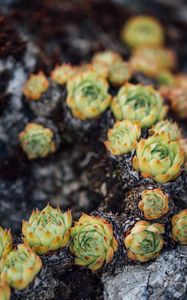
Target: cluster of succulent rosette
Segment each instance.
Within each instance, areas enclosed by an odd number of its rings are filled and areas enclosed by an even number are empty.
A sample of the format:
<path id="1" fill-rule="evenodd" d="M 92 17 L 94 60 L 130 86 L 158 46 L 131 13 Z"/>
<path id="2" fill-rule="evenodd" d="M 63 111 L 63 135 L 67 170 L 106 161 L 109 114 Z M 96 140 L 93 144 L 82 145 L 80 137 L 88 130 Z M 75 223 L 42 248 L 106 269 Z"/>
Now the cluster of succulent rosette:
<path id="1" fill-rule="evenodd" d="M 38 102 L 41 98 L 50 87 L 51 83 L 55 83 L 61 86 L 67 85 L 68 94 L 67 99 L 67 104 L 73 115 L 77 118 L 82 120 L 94 118 L 100 116 L 109 106 L 111 97 L 108 93 L 108 84 L 106 80 L 114 87 L 119 87 L 130 81 L 137 72 L 143 73 L 143 74 L 156 80 L 161 92 L 171 101 L 171 106 L 178 116 L 182 118 L 186 118 L 186 96 L 187 92 L 186 75 L 182 74 L 176 75 L 172 73 L 176 69 L 177 59 L 174 51 L 165 47 L 165 36 L 163 28 L 159 21 L 153 17 L 144 15 L 131 18 L 125 24 L 121 32 L 121 39 L 132 51 L 129 61 L 124 61 L 121 55 L 111 50 L 95 53 L 90 63 L 84 63 L 78 66 L 73 66 L 70 64 L 65 63 L 56 66 L 52 71 L 49 80 L 43 72 L 36 74 L 32 74 L 25 84 L 23 89 L 23 93 L 27 100 Z M 127 93 L 131 93 L 128 86 L 127 91 L 123 87 L 117 97 L 118 101 L 122 94 Z M 157 95 L 150 95 L 150 98 L 157 98 Z M 159 100 L 152 101 L 155 108 L 155 101 L 159 103 Z M 114 113 L 116 116 L 116 110 L 114 104 Z M 141 94 L 145 92 L 140 91 L 136 91 Z M 150 90 L 148 94 L 154 94 Z M 118 109 L 117 115 L 121 114 Z M 158 114 L 160 113 L 158 108 Z"/>
<path id="2" fill-rule="evenodd" d="M 184 163 L 187 159 L 186 139 L 183 138 L 179 126 L 171 120 L 165 119 L 168 109 L 164 100 L 163 95 L 169 99 L 171 106 L 179 117 L 183 118 L 187 117 L 186 109 L 187 87 L 184 75 L 176 76 L 171 73 L 176 64 L 176 57 L 172 51 L 164 48 L 164 36 L 162 28 L 158 21 L 151 17 L 143 16 L 133 18 L 126 24 L 121 33 L 122 39 L 129 47 L 133 48 L 133 52 L 129 62 L 123 60 L 119 54 L 109 50 L 95 54 L 91 62 L 76 67 L 69 64 L 63 64 L 55 67 L 49 80 L 42 72 L 36 74 L 32 74 L 24 86 L 23 93 L 27 101 L 40 101 L 50 87 L 51 82 L 67 90 L 66 105 L 73 118 L 83 121 L 98 118 L 109 108 L 113 114 L 113 127 L 108 129 L 106 141 L 104 143 L 107 151 L 115 157 L 120 156 L 131 155 L 132 159 L 131 168 L 135 171 L 139 172 L 143 178 L 150 178 L 155 183 L 164 184 L 176 179 L 182 173 Z M 83 266 L 95 271 L 112 262 L 121 244 L 112 223 L 104 217 L 83 214 L 72 228 L 71 210 L 63 213 L 58 209 L 48 205 L 41 211 L 33 211 L 29 221 L 23 221 L 22 231 L 23 237 L 23 244 L 13 245 L 11 232 L 0 228 L 0 299 L 4 300 L 10 299 L 10 289 L 23 290 L 33 281 L 42 269 L 42 256 L 67 248 L 73 254 L 76 265 Z M 123 233 L 124 238 L 123 243 L 127 256 L 131 260 L 145 262 L 157 257 L 164 246 L 164 239 L 163 235 L 165 231 L 163 224 L 153 222 L 168 214 L 170 197 L 161 188 L 145 189 L 141 195 L 141 200 L 138 204 L 138 209 L 142 212 L 144 220 L 138 221 L 127 231 Z M 29 159 L 44 158 L 56 151 L 53 130 L 38 123 L 31 122 L 27 124 L 19 136 L 20 146 Z M 187 210 L 183 210 L 170 219 L 172 228 L 171 235 L 174 241 L 187 245 Z M 159 84 L 159 88 L 134 83 L 130 81 L 137 71 L 156 79 Z M 114 97 L 110 93 L 110 86 L 115 89 L 119 88 Z M 142 132 L 146 132 L 146 138 L 142 138 Z"/>
<path id="3" fill-rule="evenodd" d="M 65 247 L 68 248 L 75 258 L 74 263 L 79 266 L 86 267 L 93 271 L 95 271 L 112 262 L 113 258 L 119 247 L 119 236 L 116 234 L 112 223 L 103 217 L 92 215 L 88 215 L 83 213 L 78 222 L 74 222 L 74 226 L 72 228 L 72 218 L 70 210 L 64 213 L 58 208 L 52 208 L 49 204 L 41 211 L 37 210 L 33 212 L 28 221 L 23 221 L 22 231 L 23 237 L 23 243 L 12 246 L 12 239 L 10 231 L 6 231 L 1 228 L 0 235 L 1 246 L 0 273 L 0 291 L 1 299 L 9 299 L 10 295 L 10 288 L 20 291 L 24 290 L 30 283 L 34 281 L 37 275 L 42 270 L 42 259 L 43 255 L 49 254 Z M 141 262 L 146 262 L 158 256 L 164 245 L 163 232 L 164 234 L 164 226 L 159 223 L 151 223 L 143 220 L 138 222 L 126 232 L 124 232 L 124 245 L 129 259 Z M 144 212 L 145 220 L 152 220 L 157 219 L 168 211 L 168 196 L 159 189 L 146 190 L 141 194 L 142 199 L 139 203 L 139 208 Z M 172 236 L 173 240 L 187 245 L 187 210 L 182 210 L 181 212 L 173 216 L 171 221 L 172 225 Z"/>
<path id="4" fill-rule="evenodd" d="M 133 166 L 135 170 L 140 170 L 143 177 L 149 177 L 158 182 L 164 183 L 176 178 L 180 173 L 184 158 L 179 141 L 181 138 L 180 130 L 177 124 L 167 120 L 163 120 L 167 114 L 168 108 L 159 92 L 151 86 L 146 86 L 138 84 L 126 83 L 120 88 L 116 96 L 112 100 L 112 96 L 108 92 L 109 85 L 106 78 L 96 74 L 96 72 L 88 70 L 84 72 L 79 72 L 67 81 L 67 105 L 70 109 L 74 117 L 83 120 L 97 118 L 110 106 L 116 120 L 121 121 L 116 123 L 113 128 L 108 131 L 108 141 L 104 142 L 107 148 L 113 155 L 121 155 L 130 152 L 136 147 L 137 153 L 133 160 Z M 29 159 L 43 158 L 56 151 L 53 139 L 53 132 L 48 128 L 44 128 L 41 124 L 29 123 L 19 137 L 22 148 L 27 155 Z M 97 54 L 93 61 L 97 62 L 100 60 L 109 65 L 111 62 L 120 63 L 120 57 L 110 52 L 109 53 Z M 149 132 L 152 136 L 137 143 L 137 141 L 140 137 L 140 127 L 143 129 L 150 129 Z"/>
<path id="5" fill-rule="evenodd" d="M 9 286 L 14 289 L 20 291 L 24 290 L 36 277 L 42 268 L 42 261 L 40 257 L 42 255 L 67 246 L 70 238 L 70 230 L 72 223 L 71 211 L 69 211 L 62 213 L 59 208 L 54 209 L 49 204 L 41 211 L 37 210 L 33 212 L 28 222 L 23 221 L 22 234 L 23 232 L 23 242 L 24 243 L 12 246 L 12 237 L 10 231 L 7 231 L 0 228 L 0 248 L 1 252 L 0 261 L 0 294 L 3 300 L 10 298 L 10 290 Z"/>
<path id="6" fill-rule="evenodd" d="M 180 174 L 182 170 L 184 161 L 184 151 L 180 141 L 182 140 L 181 131 L 177 123 L 167 120 L 163 120 L 167 112 L 167 106 L 163 104 L 163 100 L 159 93 L 152 86 L 133 85 L 128 83 L 121 87 L 117 95 L 113 100 L 111 105 L 114 115 L 117 120 L 125 120 L 120 122 L 116 122 L 113 129 L 109 129 L 108 134 L 108 139 L 104 144 L 113 155 L 121 155 L 130 152 L 134 149 L 136 149 L 136 153 L 133 158 L 132 163 L 133 168 L 141 173 L 142 177 L 146 178 L 150 178 L 159 183 L 166 183 L 177 178 Z M 137 142 L 141 134 L 140 127 L 144 129 L 150 128 L 149 131 L 150 136 L 143 139 L 142 137 L 138 143 Z"/>
<path id="7" fill-rule="evenodd" d="M 161 24 L 155 18 L 148 16 L 138 16 L 130 19 L 124 26 L 122 30 L 121 37 L 123 42 L 133 49 L 129 64 L 132 72 L 139 72 L 154 79 L 159 87 L 160 91 L 170 102 L 172 110 L 180 119 L 187 119 L 187 86 L 186 82 L 187 77 L 186 74 L 176 74 L 172 72 L 176 70 L 177 63 L 177 59 L 173 50 L 165 48 L 164 41 L 164 31 Z"/>

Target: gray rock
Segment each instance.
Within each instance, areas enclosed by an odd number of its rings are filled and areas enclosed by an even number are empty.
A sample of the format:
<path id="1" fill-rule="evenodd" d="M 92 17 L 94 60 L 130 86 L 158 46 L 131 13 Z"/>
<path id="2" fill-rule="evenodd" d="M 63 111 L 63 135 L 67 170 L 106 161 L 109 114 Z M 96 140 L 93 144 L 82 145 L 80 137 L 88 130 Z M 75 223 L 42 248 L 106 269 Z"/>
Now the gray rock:
<path id="1" fill-rule="evenodd" d="M 187 299 L 187 247 L 181 247 L 175 250 L 164 252 L 153 262 L 148 263 L 139 265 L 127 266 L 121 272 L 115 276 L 111 276 L 107 275 L 103 276 L 105 300 L 153 300 L 157 299 L 162 300 L 170 300 L 181 299 L 179 300 Z"/>

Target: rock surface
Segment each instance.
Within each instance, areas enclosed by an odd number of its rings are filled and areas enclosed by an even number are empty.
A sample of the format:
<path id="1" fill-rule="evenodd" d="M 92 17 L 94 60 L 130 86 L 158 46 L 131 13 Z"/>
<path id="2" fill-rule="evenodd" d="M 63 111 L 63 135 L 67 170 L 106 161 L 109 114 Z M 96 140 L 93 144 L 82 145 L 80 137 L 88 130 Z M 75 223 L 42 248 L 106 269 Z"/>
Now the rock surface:
<path id="1" fill-rule="evenodd" d="M 142 265 L 126 266 L 123 271 L 115 276 L 104 276 L 103 279 L 104 286 L 105 300 L 153 300 L 158 299 L 162 300 L 177 299 L 184 300 L 182 299 L 187 299 L 187 247 L 179 247 L 181 248 L 167 252 L 163 252 L 160 257 L 153 262 Z"/>

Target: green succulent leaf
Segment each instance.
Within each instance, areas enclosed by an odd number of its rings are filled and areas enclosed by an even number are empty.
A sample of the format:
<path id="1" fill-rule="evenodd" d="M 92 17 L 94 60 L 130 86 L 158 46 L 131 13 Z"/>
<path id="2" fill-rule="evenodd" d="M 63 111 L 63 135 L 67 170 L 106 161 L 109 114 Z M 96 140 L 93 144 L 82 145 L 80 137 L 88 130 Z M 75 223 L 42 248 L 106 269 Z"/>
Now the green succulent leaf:
<path id="1" fill-rule="evenodd" d="M 159 135 L 168 140 L 172 141 L 179 140 L 181 137 L 181 130 L 176 122 L 173 122 L 168 120 L 165 120 L 158 122 L 154 127 L 149 130 L 149 132 L 152 136 L 154 134 Z"/>
<path id="2" fill-rule="evenodd" d="M 77 74 L 78 70 L 76 67 L 74 67 L 69 64 L 61 64 L 63 65 L 56 66 L 52 72 L 51 75 L 52 80 L 61 85 L 63 85 L 67 83 L 71 78 Z"/>
<path id="3" fill-rule="evenodd" d="M 168 92 L 166 93 L 166 97 L 170 100 L 171 107 L 174 113 L 181 119 L 186 119 L 187 117 L 187 88 L 185 87 L 175 87 L 168 89 Z"/>
<path id="4" fill-rule="evenodd" d="M 4 230 L 1 226 L 0 229 L 0 260 L 2 256 L 10 252 L 12 248 L 12 237 L 10 231 L 11 230 Z"/>
<path id="5" fill-rule="evenodd" d="M 150 77 L 156 78 L 158 83 L 163 85 L 164 87 L 173 83 L 174 79 L 172 75 L 169 71 L 173 69 L 175 69 L 174 68 L 176 64 L 176 57 L 174 52 L 170 49 L 155 47 L 157 48 L 149 47 L 140 47 L 134 51 L 130 59 L 129 63 L 131 68 L 133 72 L 140 72 Z"/>
<path id="6" fill-rule="evenodd" d="M 157 81 L 159 86 L 164 87 L 169 87 L 173 86 L 175 82 L 175 78 L 173 74 L 169 71 L 162 71 L 157 77 Z"/>
<path id="7" fill-rule="evenodd" d="M 105 50 L 107 51 L 99 52 L 94 55 L 92 60 L 95 65 L 95 63 L 100 64 L 105 64 L 109 67 L 113 65 L 113 64 L 118 62 L 122 62 L 122 57 L 117 53 L 109 50 Z"/>
<path id="8" fill-rule="evenodd" d="M 180 139 L 179 141 L 181 148 L 184 153 L 185 160 L 184 167 L 184 168 L 187 173 L 187 138 L 182 138 L 184 139 Z"/>
<path id="9" fill-rule="evenodd" d="M 116 62 L 110 66 L 109 71 L 109 81 L 115 86 L 120 86 L 122 85 L 130 79 L 131 75 L 131 71 L 128 63 L 121 61 L 117 62 Z"/>
<path id="10" fill-rule="evenodd" d="M 0 284 L 0 299 L 3 300 L 10 300 L 11 291 L 9 286 L 8 283 L 4 282 L 1 281 Z"/>

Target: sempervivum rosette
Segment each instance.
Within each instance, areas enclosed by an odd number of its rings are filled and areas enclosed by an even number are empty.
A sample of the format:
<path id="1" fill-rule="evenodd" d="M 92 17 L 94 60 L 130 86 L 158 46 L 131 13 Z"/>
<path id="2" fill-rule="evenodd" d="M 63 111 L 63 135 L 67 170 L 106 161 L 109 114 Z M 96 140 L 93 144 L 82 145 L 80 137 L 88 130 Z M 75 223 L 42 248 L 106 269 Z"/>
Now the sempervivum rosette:
<path id="1" fill-rule="evenodd" d="M 141 129 L 139 125 L 135 124 L 128 120 L 123 120 L 125 121 L 118 121 L 114 124 L 113 128 L 109 129 L 107 135 L 108 139 L 104 143 L 108 151 L 110 152 L 114 155 L 120 155 L 128 153 L 132 151 L 136 147 L 138 139 L 140 138 L 141 133 Z"/>
<path id="2" fill-rule="evenodd" d="M 70 250 L 75 256 L 75 264 L 82 266 L 86 266 L 93 271 L 94 271 L 102 267 L 105 263 L 109 263 L 111 262 L 118 247 L 118 243 L 113 234 L 113 229 L 111 224 L 103 218 L 91 216 L 84 214 L 80 217 L 79 222 L 75 222 L 75 226 L 71 230 L 71 235 Z"/>
<path id="3" fill-rule="evenodd" d="M 9 286 L 7 282 L 4 282 L 0 281 L 0 299 L 3 300 L 8 300 L 10 299 L 11 291 Z"/>
<path id="4" fill-rule="evenodd" d="M 23 93 L 25 97 L 31 100 L 39 100 L 42 95 L 48 88 L 49 86 L 49 82 L 43 72 L 39 72 L 38 74 L 31 74 L 29 79 L 26 82 L 23 88 Z"/>
<path id="5" fill-rule="evenodd" d="M 28 123 L 23 131 L 19 134 L 19 138 L 21 147 L 29 159 L 43 158 L 56 151 L 56 146 L 54 140 L 54 135 L 53 131 L 49 128 L 45 128 L 43 125 L 35 123 Z"/>
<path id="6" fill-rule="evenodd" d="M 124 83 L 130 76 L 130 71 L 126 63 L 124 66 L 123 61 L 121 55 L 120 55 L 116 52 L 109 50 L 105 50 L 107 51 L 99 52 L 95 53 L 92 59 L 92 67 L 95 72 L 99 75 L 105 78 L 111 77 L 111 82 L 113 79 L 113 83 L 116 83 L 117 86 L 120 85 L 121 81 Z M 116 76 L 114 68 L 118 68 L 118 71 L 120 67 L 120 74 Z M 114 64 L 115 66 L 113 69 Z"/>
<path id="7" fill-rule="evenodd" d="M 1 226 L 0 229 L 0 260 L 1 258 L 4 254 L 10 253 L 9 252 L 11 251 L 12 247 L 12 237 L 10 231 L 11 230 L 4 230 Z"/>
<path id="8" fill-rule="evenodd" d="M 118 213 L 126 214 L 128 216 L 135 216 L 143 220 L 154 220 L 159 223 L 164 224 L 170 231 L 170 220 L 172 215 L 178 212 L 178 209 L 175 204 L 169 192 L 170 191 L 163 188 L 158 188 L 156 184 L 145 183 L 143 184 L 140 183 L 139 187 L 135 185 L 129 188 L 129 184 L 127 188 L 123 192 L 123 189 L 119 200 L 114 202 L 113 205 Z M 169 243 L 171 242 L 170 236 L 166 234 Z"/>
<path id="9" fill-rule="evenodd" d="M 95 62 L 93 63 L 85 63 L 81 64 L 78 68 L 78 72 L 92 72 L 96 73 L 99 77 L 103 77 L 103 78 L 107 79 L 109 74 L 109 68 L 107 64 L 105 63 Z"/>
<path id="10" fill-rule="evenodd" d="M 161 90 L 161 92 L 163 88 L 165 88 L 173 86 L 175 82 L 175 77 L 170 71 L 166 70 L 160 72 L 159 73 L 156 79 L 158 87 L 159 86 Z"/>
<path id="11" fill-rule="evenodd" d="M 123 42 L 128 44 L 128 46 L 135 48 L 137 48 L 141 46 L 149 46 L 153 47 L 162 45 L 164 41 L 164 33 L 161 25 L 158 20 L 152 17 L 148 16 L 139 16 L 131 18 L 130 18 L 124 26 L 122 30 L 121 37 Z"/>
<path id="12" fill-rule="evenodd" d="M 44 254 L 50 251 L 56 250 L 66 246 L 69 240 L 70 236 L 70 229 L 72 222 L 71 212 L 69 211 L 62 213 L 59 207 L 55 209 L 48 205 L 41 211 L 37 210 L 33 212 L 28 222 L 23 221 L 22 231 L 24 236 L 24 241 L 32 248 L 33 248 L 36 253 L 40 254 Z"/>
<path id="13" fill-rule="evenodd" d="M 122 61 L 122 57 L 117 53 L 113 51 L 109 50 L 106 50 L 106 51 L 95 53 L 92 60 L 93 64 L 97 63 L 100 64 L 106 64 L 108 67 L 117 62 L 121 62 Z"/>
<path id="14" fill-rule="evenodd" d="M 162 183 L 166 183 L 177 178 L 180 174 L 184 160 L 184 154 L 180 147 L 179 143 L 176 141 L 168 141 L 157 135 L 153 135 L 153 136 L 146 139 L 141 139 L 137 146 L 136 150 L 136 154 L 133 158 L 133 166 L 136 171 L 140 170 L 142 176 L 146 178 L 151 178 L 157 182 Z"/>
<path id="15" fill-rule="evenodd" d="M 91 68 L 94 72 L 98 74 L 98 76 L 105 78 L 108 78 L 109 74 L 109 68 L 107 64 L 106 63 L 102 63 L 95 61 L 97 62 L 95 62 L 91 64 Z"/>
<path id="16" fill-rule="evenodd" d="M 179 73 L 179 74 L 175 76 L 175 86 L 179 88 L 182 88 L 187 89 L 187 74 L 185 73 Z"/>
<path id="17" fill-rule="evenodd" d="M 173 216 L 171 223 L 172 223 L 172 236 L 173 240 L 174 240 L 184 245 L 187 245 L 187 209 L 185 209 L 183 210 L 177 214 L 178 215 Z"/>
<path id="18" fill-rule="evenodd" d="M 77 118 L 82 120 L 95 118 L 99 116 L 106 110 L 109 105 L 111 101 L 111 95 L 108 94 L 108 85 L 107 81 L 103 78 L 98 76 L 95 72 L 84 72 L 75 76 L 68 82 L 67 87 L 67 93 L 68 91 L 67 100 L 67 104 L 71 111 L 73 115 Z"/>
<path id="19" fill-rule="evenodd" d="M 160 252 L 163 247 L 164 243 L 162 235 L 164 232 L 164 228 L 162 224 L 156 223 L 152 224 L 146 221 L 138 221 L 134 226 L 128 234 L 126 235 L 124 240 L 124 244 L 127 250 L 127 255 L 129 259 L 138 261 L 142 262 L 146 262 L 159 256 Z"/>
<path id="20" fill-rule="evenodd" d="M 32 249 L 23 244 L 19 244 L 16 248 L 12 250 L 9 254 L 5 254 L 2 258 L 0 262 L 0 277 L 2 281 L 8 282 L 9 285 L 14 288 L 18 290 L 22 290 L 26 288 L 34 279 L 41 269 L 42 265 L 41 259 L 35 253 Z"/>
<path id="21" fill-rule="evenodd" d="M 184 166 L 186 173 L 187 171 L 187 138 L 183 138 L 179 140 L 179 141 L 181 148 L 184 152 L 185 161 Z"/>
<path id="22" fill-rule="evenodd" d="M 158 219 L 161 217 L 169 211 L 168 195 L 161 190 L 162 189 L 157 188 L 157 189 L 150 190 L 146 190 L 142 192 L 141 197 L 142 200 L 139 202 L 138 206 L 141 211 L 143 211 L 143 212 L 145 219 L 150 220 Z"/>
<path id="23" fill-rule="evenodd" d="M 181 119 L 187 119 L 187 88 L 178 87 L 174 87 L 170 89 L 169 89 L 167 93 L 166 94 L 166 98 L 167 96 L 170 102 L 171 106 L 171 107 L 176 116 L 180 118 Z"/>
<path id="24" fill-rule="evenodd" d="M 119 91 L 116 97 L 113 99 L 111 107 L 115 117 L 118 120 L 128 119 L 132 121 L 139 121 L 142 128 L 146 128 L 150 127 L 158 121 L 163 119 L 167 112 L 167 106 L 163 105 L 163 100 L 159 93 L 151 86 L 136 85 L 130 84 L 124 84 Z"/>
<path id="25" fill-rule="evenodd" d="M 63 85 L 67 83 L 67 81 L 77 73 L 77 68 L 72 66 L 69 64 L 61 64 L 63 65 L 56 66 L 52 72 L 51 75 L 51 79 L 57 83 L 61 85 Z"/>
<path id="26" fill-rule="evenodd" d="M 147 76 L 154 77 L 158 77 L 163 71 L 170 70 L 174 69 L 176 65 L 176 57 L 174 53 L 171 49 L 159 48 L 140 47 L 142 48 L 139 48 L 134 51 L 129 63 L 134 73 L 135 72 L 140 72 L 146 75 Z"/>
<path id="27" fill-rule="evenodd" d="M 172 141 L 179 140 L 181 137 L 181 130 L 176 122 L 173 122 L 169 120 L 164 120 L 159 122 L 154 126 L 154 127 L 149 130 L 149 134 L 153 135 L 154 134 L 160 135 L 162 137 L 168 140 Z"/>
<path id="28" fill-rule="evenodd" d="M 31 74 L 27 81 L 25 83 L 23 89 L 23 93 L 25 101 L 28 106 L 35 116 L 42 117 L 46 117 L 55 118 L 58 116 L 60 103 L 63 97 L 63 93 L 60 90 L 54 80 L 52 83 L 51 81 L 47 79 L 47 78 L 42 71 L 37 74 Z"/>
<path id="29" fill-rule="evenodd" d="M 131 78 L 131 71 L 130 67 L 128 63 L 123 61 L 118 61 L 116 62 L 110 66 L 109 71 L 109 81 L 110 81 L 112 85 L 116 86 L 120 86 L 124 84 L 126 82 Z"/>

